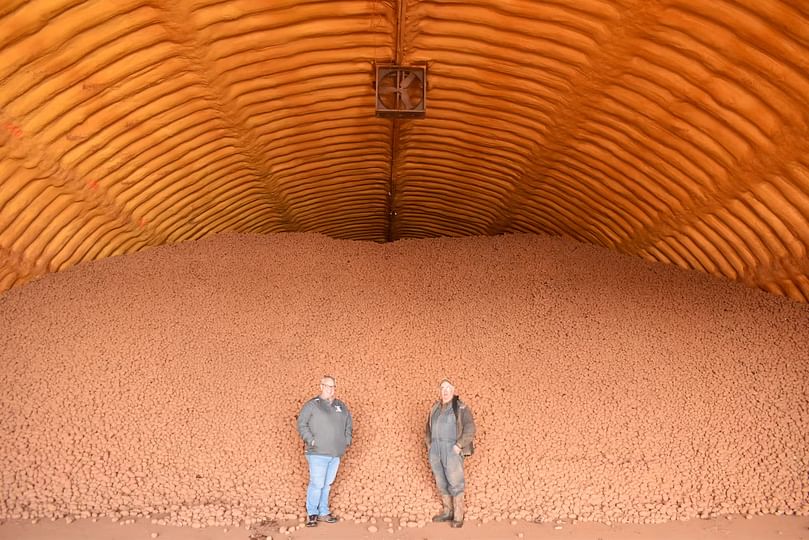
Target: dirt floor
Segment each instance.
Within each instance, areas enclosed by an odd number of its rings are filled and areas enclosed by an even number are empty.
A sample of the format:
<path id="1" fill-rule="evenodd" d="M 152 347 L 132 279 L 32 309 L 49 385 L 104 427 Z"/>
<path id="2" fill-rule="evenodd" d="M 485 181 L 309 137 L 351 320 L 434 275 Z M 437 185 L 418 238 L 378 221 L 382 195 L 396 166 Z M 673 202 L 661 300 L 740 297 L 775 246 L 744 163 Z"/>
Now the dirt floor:
<path id="1" fill-rule="evenodd" d="M 251 538 L 310 540 L 320 539 L 341 540 L 462 540 L 685 540 L 762 540 L 766 539 L 789 540 L 809 540 L 809 516 L 759 516 L 748 520 L 738 516 L 727 516 L 721 518 L 669 522 L 661 524 L 618 524 L 578 523 L 574 525 L 537 524 L 523 521 L 515 522 L 493 522 L 483 525 L 477 522 L 467 522 L 462 529 L 452 529 L 445 525 L 431 524 L 414 528 L 394 528 L 393 532 L 369 532 L 369 525 L 344 522 L 312 529 L 302 528 L 289 533 L 279 533 L 279 527 L 262 527 L 262 536 L 256 536 L 256 529 L 241 527 L 216 527 L 198 528 L 153 525 L 146 520 L 122 526 L 107 519 L 95 523 L 82 519 L 67 525 L 63 519 L 57 522 L 46 521 L 35 524 L 19 521 L 9 522 L 0 526 L 0 540 L 85 540 L 89 539 L 120 540 L 150 540 L 155 532 L 160 540 L 247 540 Z"/>
<path id="2" fill-rule="evenodd" d="M 477 453 L 467 460 L 468 508 L 483 537 L 549 534 L 564 537 L 619 538 L 610 534 L 732 534 L 801 534 L 809 511 L 809 308 L 738 284 L 560 239 L 527 235 L 397 242 L 385 245 L 331 240 L 317 235 L 293 234 L 272 236 L 226 235 L 78 266 L 0 295 L 0 519 L 10 520 L 0 531 L 39 539 L 56 525 L 47 518 L 107 516 L 59 526 L 58 536 L 86 528 L 88 538 L 112 538 L 103 529 L 151 532 L 146 516 L 156 516 L 163 538 L 220 538 L 222 527 L 299 519 L 307 475 L 294 423 L 299 407 L 316 393 L 321 374 L 332 373 L 355 418 L 355 442 L 344 458 L 333 492 L 333 510 L 351 522 L 335 526 L 349 535 L 367 530 L 370 520 L 387 516 L 405 525 L 401 533 L 380 523 L 375 537 L 470 537 L 425 523 L 438 506 L 422 440 L 423 423 L 441 377 L 450 376 L 478 422 Z M 291 533 L 297 538 L 318 538 L 321 528 Z M 726 520 L 725 516 L 785 515 Z"/>

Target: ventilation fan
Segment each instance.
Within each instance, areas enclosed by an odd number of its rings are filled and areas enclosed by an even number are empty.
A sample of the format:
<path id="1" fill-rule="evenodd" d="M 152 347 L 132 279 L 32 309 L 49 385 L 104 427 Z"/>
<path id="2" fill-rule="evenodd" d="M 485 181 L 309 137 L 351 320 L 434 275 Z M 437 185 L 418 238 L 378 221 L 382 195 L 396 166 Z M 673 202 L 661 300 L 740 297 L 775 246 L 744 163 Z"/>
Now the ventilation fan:
<path id="1" fill-rule="evenodd" d="M 426 101 L 426 71 L 424 66 L 377 65 L 376 70 L 376 116 L 385 117 L 424 117 Z"/>

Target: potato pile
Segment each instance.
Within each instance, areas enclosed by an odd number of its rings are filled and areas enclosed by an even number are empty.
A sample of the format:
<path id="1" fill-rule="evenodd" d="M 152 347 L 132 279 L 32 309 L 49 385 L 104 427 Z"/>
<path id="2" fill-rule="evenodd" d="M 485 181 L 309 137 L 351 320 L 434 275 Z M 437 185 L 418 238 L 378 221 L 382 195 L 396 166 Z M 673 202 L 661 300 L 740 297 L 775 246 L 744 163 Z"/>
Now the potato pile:
<path id="1" fill-rule="evenodd" d="M 332 494 L 332 510 L 342 517 L 380 527 L 419 526 L 440 508 L 423 445 L 423 425 L 441 377 L 450 377 L 478 420 L 477 453 L 466 461 L 468 517 L 483 520 L 572 520 L 645 523 L 742 513 L 809 514 L 809 307 L 732 283 L 557 238 L 533 236 L 402 241 L 386 245 L 341 241 L 305 234 L 262 236 L 228 234 L 76 267 L 2 294 L 0 303 L 0 518 L 110 517 L 121 522 L 148 515 L 158 522 L 199 527 L 298 519 L 303 514 L 307 471 L 294 420 L 303 403 L 315 395 L 321 374 L 332 373 L 355 418 L 355 439 L 342 463 Z"/>

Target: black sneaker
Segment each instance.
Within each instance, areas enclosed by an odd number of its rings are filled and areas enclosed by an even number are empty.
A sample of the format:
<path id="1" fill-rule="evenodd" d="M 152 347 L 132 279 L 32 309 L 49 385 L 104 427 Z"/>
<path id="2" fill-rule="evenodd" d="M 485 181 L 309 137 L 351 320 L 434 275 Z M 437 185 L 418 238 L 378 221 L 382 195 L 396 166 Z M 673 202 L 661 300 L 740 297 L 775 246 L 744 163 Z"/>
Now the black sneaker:
<path id="1" fill-rule="evenodd" d="M 327 514 L 325 515 L 321 515 L 317 517 L 317 520 L 322 522 L 329 523 L 335 523 L 339 520 L 331 514 Z"/>
<path id="2" fill-rule="evenodd" d="M 318 516 L 316 515 L 308 515 L 307 518 L 305 525 L 308 527 L 313 527 L 317 526 Z"/>

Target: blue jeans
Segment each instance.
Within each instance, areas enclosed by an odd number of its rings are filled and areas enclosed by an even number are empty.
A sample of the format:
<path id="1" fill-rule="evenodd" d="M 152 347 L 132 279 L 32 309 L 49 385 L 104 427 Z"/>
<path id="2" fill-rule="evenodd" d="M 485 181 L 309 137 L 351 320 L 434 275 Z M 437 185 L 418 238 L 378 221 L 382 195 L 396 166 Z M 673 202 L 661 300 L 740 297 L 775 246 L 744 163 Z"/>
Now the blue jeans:
<path id="1" fill-rule="evenodd" d="M 331 486 L 335 480 L 340 461 L 340 457 L 336 457 L 321 455 L 310 455 L 305 455 L 309 465 L 309 482 L 307 490 L 306 505 L 306 509 L 307 515 L 326 515 L 330 513 L 328 501 Z"/>

